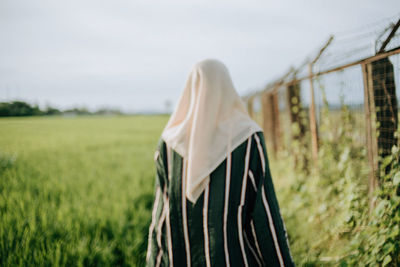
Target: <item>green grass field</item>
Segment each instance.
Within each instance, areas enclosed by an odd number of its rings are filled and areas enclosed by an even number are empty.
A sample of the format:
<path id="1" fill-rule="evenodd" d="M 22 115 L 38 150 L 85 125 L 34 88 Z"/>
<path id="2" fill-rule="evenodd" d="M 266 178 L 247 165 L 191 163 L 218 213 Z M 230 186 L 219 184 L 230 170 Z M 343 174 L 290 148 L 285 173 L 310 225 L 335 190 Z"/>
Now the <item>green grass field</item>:
<path id="1" fill-rule="evenodd" d="M 58 117 L 14 118 L 0 119 L 0 241 L 0 266 L 16 265 L 49 266 L 66 265 L 70 266 L 83 265 L 142 265 L 145 255 L 147 234 L 153 197 L 154 172 L 153 155 L 162 129 L 169 117 L 163 116 L 123 116 L 119 117 L 86 117 L 66 118 Z"/>
<path id="2" fill-rule="evenodd" d="M 0 266 L 19 265 L 46 266 L 107 265 L 140 266 L 144 264 L 147 241 L 147 235 L 151 214 L 155 168 L 153 162 L 153 156 L 161 132 L 168 119 L 168 116 L 135 116 L 95 117 L 46 117 L 4 118 L 0 120 Z M 288 186 L 287 180 L 277 180 L 276 184 Z"/>
<path id="3" fill-rule="evenodd" d="M 168 120 L 168 116 L 126 116 L 104 117 L 48 117 L 0 118 L 0 266 L 144 266 L 148 229 L 151 216 L 155 171 L 153 156 L 161 131 Z M 366 217 L 369 213 L 366 201 L 368 173 L 365 148 L 356 142 L 358 128 L 350 121 L 337 128 L 338 136 L 328 134 L 321 144 L 317 169 L 308 174 L 293 168 L 293 153 L 308 155 L 309 151 L 305 148 L 283 152 L 277 160 L 269 156 L 271 170 L 282 213 L 287 227 L 293 256 L 298 266 L 354 266 L 346 263 L 351 255 L 370 255 L 360 250 L 361 242 L 353 239 L 367 227 L 361 223 L 354 227 L 353 218 Z M 321 130 L 329 131 L 333 124 L 327 122 Z M 375 248 L 372 240 L 369 247 Z"/>

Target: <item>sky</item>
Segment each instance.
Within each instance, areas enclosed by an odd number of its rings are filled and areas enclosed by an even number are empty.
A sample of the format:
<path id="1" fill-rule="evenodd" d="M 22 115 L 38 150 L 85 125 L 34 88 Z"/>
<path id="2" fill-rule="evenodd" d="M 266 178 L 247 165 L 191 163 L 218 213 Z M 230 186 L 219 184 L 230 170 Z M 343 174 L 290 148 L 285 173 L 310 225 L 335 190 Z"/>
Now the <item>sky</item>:
<path id="1" fill-rule="evenodd" d="M 400 13 L 399 0 L 362 0 L 311 1 L 285 0 L 281 1 L 259 0 L 228 1 L 166 0 L 162 1 L 112 0 L 71 0 L 65 1 L 43 0 L 0 0 L 0 101 L 22 100 L 42 106 L 51 105 L 62 109 L 85 106 L 92 110 L 105 107 L 121 109 L 126 112 L 166 111 L 167 103 L 176 104 L 192 66 L 198 61 L 208 58 L 220 59 L 229 69 L 235 86 L 239 94 L 262 88 L 267 82 L 281 75 L 293 64 L 299 63 L 310 53 L 322 45 L 330 34 L 343 33 Z"/>

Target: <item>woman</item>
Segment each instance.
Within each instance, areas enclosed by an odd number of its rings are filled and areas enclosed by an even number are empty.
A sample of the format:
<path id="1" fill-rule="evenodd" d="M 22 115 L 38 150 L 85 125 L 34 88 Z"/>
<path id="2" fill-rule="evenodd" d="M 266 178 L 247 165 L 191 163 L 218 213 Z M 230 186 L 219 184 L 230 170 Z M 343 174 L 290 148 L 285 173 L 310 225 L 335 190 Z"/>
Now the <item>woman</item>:
<path id="1" fill-rule="evenodd" d="M 155 156 L 157 171 L 155 197 L 148 243 L 147 266 L 293 266 L 285 229 L 280 213 L 270 174 L 262 130 L 249 116 L 233 85 L 227 68 L 218 60 L 205 60 L 195 65 L 187 80 L 185 88 L 176 108 L 162 134 Z"/>

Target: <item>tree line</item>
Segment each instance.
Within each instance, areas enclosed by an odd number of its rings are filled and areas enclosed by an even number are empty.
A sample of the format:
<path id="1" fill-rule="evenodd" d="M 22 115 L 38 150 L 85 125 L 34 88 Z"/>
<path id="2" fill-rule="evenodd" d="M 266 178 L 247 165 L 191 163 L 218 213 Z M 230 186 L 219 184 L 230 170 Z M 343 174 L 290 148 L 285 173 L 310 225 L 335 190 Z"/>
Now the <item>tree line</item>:
<path id="1" fill-rule="evenodd" d="M 99 109 L 93 112 L 89 111 L 88 109 L 83 107 L 81 108 L 77 107 L 69 109 L 63 110 L 48 106 L 44 109 L 40 109 L 39 105 L 32 105 L 28 103 L 21 101 L 13 101 L 9 102 L 0 102 L 0 117 L 23 116 L 38 116 L 61 115 L 119 115 L 124 114 L 119 110 L 115 109 L 111 109 L 105 108 Z"/>

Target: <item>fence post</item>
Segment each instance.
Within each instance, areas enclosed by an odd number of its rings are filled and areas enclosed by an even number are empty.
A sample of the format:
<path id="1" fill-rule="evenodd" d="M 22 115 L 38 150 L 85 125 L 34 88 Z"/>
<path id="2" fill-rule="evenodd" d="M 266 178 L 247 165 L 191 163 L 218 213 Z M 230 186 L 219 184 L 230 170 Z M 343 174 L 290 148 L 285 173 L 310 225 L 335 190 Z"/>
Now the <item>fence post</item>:
<path id="1" fill-rule="evenodd" d="M 271 138 L 272 138 L 270 133 L 271 125 L 269 117 L 270 117 L 268 108 L 269 104 L 269 99 L 268 94 L 266 91 L 264 94 L 263 92 L 261 96 L 262 110 L 262 121 L 263 121 L 262 125 L 265 136 L 265 140 L 267 144 L 271 145 Z"/>
<path id="2" fill-rule="evenodd" d="M 368 161 L 370 166 L 369 181 L 369 197 L 370 201 L 369 205 L 371 211 L 374 206 L 373 197 L 373 193 L 378 184 L 377 176 L 378 174 L 377 147 L 376 136 L 375 121 L 372 117 L 375 113 L 375 108 L 373 98 L 373 88 L 368 84 L 371 84 L 371 76 L 367 74 L 369 73 L 367 64 L 362 64 L 363 79 L 364 89 L 364 108 L 365 112 L 366 132 L 366 140 Z"/>
<path id="3" fill-rule="evenodd" d="M 315 162 L 318 158 L 318 136 L 316 118 L 315 101 L 314 92 L 313 77 L 313 73 L 312 68 L 313 64 L 309 62 L 308 66 L 309 78 L 310 83 L 310 87 L 311 101 L 309 111 L 310 122 L 310 126 L 312 149 L 312 156 Z"/>
<path id="4" fill-rule="evenodd" d="M 250 117 L 253 118 L 254 118 L 253 102 L 254 98 L 253 97 L 249 97 L 251 98 L 248 98 L 247 103 L 247 109 Z"/>
<path id="5" fill-rule="evenodd" d="M 264 132 L 266 141 L 269 146 L 272 150 L 275 157 L 277 156 L 278 148 L 278 134 L 280 130 L 279 120 L 277 116 L 279 116 L 279 114 L 275 112 L 278 107 L 275 103 L 276 103 L 275 97 L 273 92 L 267 92 L 262 95 L 262 102 L 263 124 Z"/>
<path id="6" fill-rule="evenodd" d="M 281 147 L 281 132 L 280 121 L 279 106 L 278 91 L 276 90 L 270 94 L 271 100 L 271 116 L 272 122 L 273 142 L 274 152 L 276 156 Z"/>

